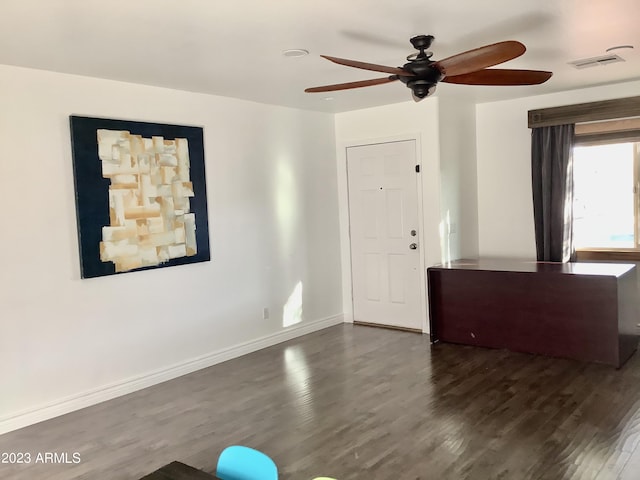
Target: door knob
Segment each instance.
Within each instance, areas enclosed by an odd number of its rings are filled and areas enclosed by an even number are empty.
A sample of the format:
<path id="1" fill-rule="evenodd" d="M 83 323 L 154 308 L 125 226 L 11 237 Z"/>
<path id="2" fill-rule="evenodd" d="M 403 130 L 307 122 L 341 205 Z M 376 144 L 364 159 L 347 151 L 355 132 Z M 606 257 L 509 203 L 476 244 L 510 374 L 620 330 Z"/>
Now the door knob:
<path id="1" fill-rule="evenodd" d="M 415 243 L 411 243 L 409 246 L 410 249 L 415 250 L 417 249 L 417 244 Z"/>

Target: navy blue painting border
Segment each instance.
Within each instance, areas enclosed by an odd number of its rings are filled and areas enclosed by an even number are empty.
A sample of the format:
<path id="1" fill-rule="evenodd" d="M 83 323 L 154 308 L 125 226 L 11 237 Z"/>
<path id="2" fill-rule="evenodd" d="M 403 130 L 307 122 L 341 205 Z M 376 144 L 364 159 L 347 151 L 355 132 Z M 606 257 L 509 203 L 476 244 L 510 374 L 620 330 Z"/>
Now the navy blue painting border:
<path id="1" fill-rule="evenodd" d="M 144 137 L 161 136 L 169 140 L 177 138 L 186 138 L 189 144 L 190 176 L 193 185 L 194 197 L 190 198 L 191 212 L 195 212 L 197 255 L 172 259 L 159 265 L 130 270 L 129 272 L 209 261 L 210 256 L 206 188 L 203 136 L 203 129 L 199 127 L 86 117 L 71 115 L 70 120 L 71 138 L 81 272 L 82 279 L 116 274 L 113 262 L 101 262 L 99 245 L 102 238 L 102 227 L 110 225 L 108 197 L 109 179 L 103 178 L 101 162 L 98 156 L 97 129 L 124 130 Z"/>

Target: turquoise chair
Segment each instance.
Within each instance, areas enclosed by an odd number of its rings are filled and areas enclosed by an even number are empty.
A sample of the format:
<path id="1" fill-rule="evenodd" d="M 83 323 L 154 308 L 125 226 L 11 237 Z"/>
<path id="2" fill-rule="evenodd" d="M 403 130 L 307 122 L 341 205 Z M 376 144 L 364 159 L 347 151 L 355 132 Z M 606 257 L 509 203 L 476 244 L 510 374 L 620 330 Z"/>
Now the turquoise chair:
<path id="1" fill-rule="evenodd" d="M 267 455 L 257 450 L 243 446 L 234 445 L 225 448 L 219 456 L 215 475 L 222 480 L 278 480 L 278 472 L 277 467 L 273 460 Z"/>

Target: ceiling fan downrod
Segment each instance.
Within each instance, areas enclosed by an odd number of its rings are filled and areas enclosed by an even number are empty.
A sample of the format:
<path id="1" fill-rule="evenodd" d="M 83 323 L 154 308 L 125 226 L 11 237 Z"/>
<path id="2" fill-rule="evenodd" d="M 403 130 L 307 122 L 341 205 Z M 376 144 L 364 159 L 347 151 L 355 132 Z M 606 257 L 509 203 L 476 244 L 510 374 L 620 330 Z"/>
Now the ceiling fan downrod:
<path id="1" fill-rule="evenodd" d="M 430 47 L 435 37 L 430 35 L 419 35 L 411 38 L 410 41 L 415 49 L 419 50 L 419 54 L 413 54 L 416 56 L 409 56 L 415 59 L 427 59 L 432 56 L 429 52 L 425 53 L 425 50 Z"/>

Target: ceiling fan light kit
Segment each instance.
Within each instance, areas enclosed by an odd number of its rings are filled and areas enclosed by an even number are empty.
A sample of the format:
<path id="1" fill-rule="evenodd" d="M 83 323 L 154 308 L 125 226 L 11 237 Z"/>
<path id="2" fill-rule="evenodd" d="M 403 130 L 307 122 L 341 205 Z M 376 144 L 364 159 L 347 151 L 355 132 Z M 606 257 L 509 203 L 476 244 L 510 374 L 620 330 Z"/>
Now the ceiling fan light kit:
<path id="1" fill-rule="evenodd" d="M 323 55 L 322 57 L 335 63 L 356 68 L 391 74 L 387 77 L 361 81 L 308 88 L 304 91 L 309 93 L 335 91 L 390 83 L 398 80 L 406 85 L 412 92 L 414 100 L 419 101 L 433 94 L 439 82 L 473 85 L 484 85 L 503 86 L 540 84 L 546 81 L 552 76 L 552 72 L 533 70 L 499 69 L 488 68 L 513 59 L 523 54 L 527 49 L 522 43 L 515 41 L 506 41 L 488 45 L 461 53 L 438 61 L 431 61 L 432 53 L 427 51 L 435 38 L 430 35 L 418 35 L 409 40 L 418 52 L 407 56 L 407 62 L 401 67 L 391 67 Z"/>

